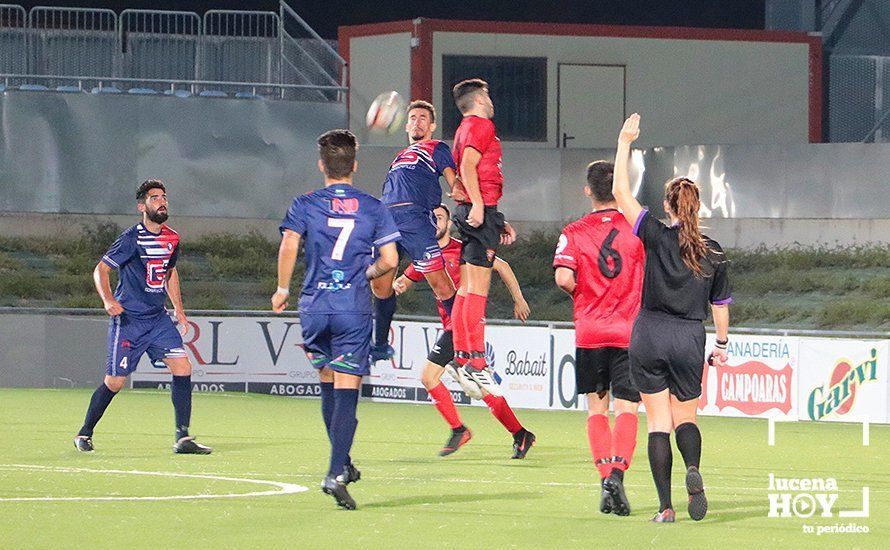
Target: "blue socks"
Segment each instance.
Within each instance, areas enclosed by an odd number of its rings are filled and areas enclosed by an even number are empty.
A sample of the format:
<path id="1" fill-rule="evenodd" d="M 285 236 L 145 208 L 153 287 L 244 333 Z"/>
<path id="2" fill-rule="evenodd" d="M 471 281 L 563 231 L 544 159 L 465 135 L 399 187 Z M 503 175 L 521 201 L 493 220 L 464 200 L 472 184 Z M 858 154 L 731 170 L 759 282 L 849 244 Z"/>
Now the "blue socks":
<path id="1" fill-rule="evenodd" d="M 349 456 L 358 422 L 356 416 L 356 412 L 359 394 L 359 389 L 333 389 L 334 405 L 329 433 L 332 448 L 328 475 L 335 476 L 342 474 L 345 466 L 349 460 Z"/>
<path id="2" fill-rule="evenodd" d="M 92 437 L 94 428 L 103 415 L 108 406 L 116 394 L 106 386 L 103 381 L 97 388 L 92 395 L 84 423 L 77 435 Z"/>
<path id="3" fill-rule="evenodd" d="M 331 432 L 331 424 L 333 420 L 335 402 L 334 391 L 334 384 L 331 382 L 321 382 L 320 385 L 321 390 L 322 414 L 327 434 L 330 440 L 332 439 Z M 351 464 L 351 457 L 347 455 L 345 464 Z"/>
<path id="4" fill-rule="evenodd" d="M 186 376 L 175 376 L 174 374 L 171 389 L 171 396 L 175 412 L 176 430 L 176 441 L 189 435 L 188 431 L 190 422 L 192 399 L 192 392 L 191 379 L 190 375 Z"/>
<path id="5" fill-rule="evenodd" d="M 389 335 L 393 317 L 395 313 L 397 305 L 397 301 L 395 293 L 388 298 L 374 300 L 375 307 L 374 324 L 375 328 L 374 333 L 374 345 L 377 347 L 383 347 L 388 345 Z"/>

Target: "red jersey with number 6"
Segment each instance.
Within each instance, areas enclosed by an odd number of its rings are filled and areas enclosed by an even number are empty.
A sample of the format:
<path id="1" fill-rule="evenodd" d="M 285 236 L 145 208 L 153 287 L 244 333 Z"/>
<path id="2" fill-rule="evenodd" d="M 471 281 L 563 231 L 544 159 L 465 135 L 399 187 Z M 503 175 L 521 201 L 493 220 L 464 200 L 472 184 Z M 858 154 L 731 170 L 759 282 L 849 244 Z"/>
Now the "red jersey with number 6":
<path id="1" fill-rule="evenodd" d="M 469 147 L 475 149 L 481 154 L 481 158 L 476 168 L 479 186 L 483 201 L 486 206 L 497 206 L 499 200 L 502 195 L 503 179 L 502 170 L 502 150 L 499 138 L 496 136 L 494 123 L 489 119 L 471 115 L 463 118 L 455 133 L 454 140 L 453 154 L 455 163 L 459 171 L 465 148 Z M 468 196 L 463 185 L 460 181 L 456 184 L 456 189 Z"/>
<path id="2" fill-rule="evenodd" d="M 645 257 L 643 246 L 622 214 L 613 208 L 593 212 L 566 226 L 560 236 L 553 262 L 553 268 L 564 267 L 574 271 L 577 283 L 573 295 L 576 346 L 580 348 L 628 347 L 633 323 L 640 309 Z"/>

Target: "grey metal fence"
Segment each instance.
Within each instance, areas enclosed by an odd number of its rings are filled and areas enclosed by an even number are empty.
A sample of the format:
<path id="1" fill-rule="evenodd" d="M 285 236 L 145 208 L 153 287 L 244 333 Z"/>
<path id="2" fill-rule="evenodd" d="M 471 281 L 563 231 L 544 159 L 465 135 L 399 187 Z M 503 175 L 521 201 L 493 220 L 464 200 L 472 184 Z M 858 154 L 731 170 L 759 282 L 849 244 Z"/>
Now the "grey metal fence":
<path id="1" fill-rule="evenodd" d="M 5 86 L 22 90 L 93 91 L 144 93 L 160 92 L 215 97 L 274 98 L 295 100 L 342 101 L 345 95 L 345 62 L 331 45 L 317 34 L 282 0 L 280 12 L 209 10 L 202 19 L 194 12 L 151 10 L 124 10 L 119 17 L 109 9 L 36 7 L 27 12 L 20 6 L 0 4 L 0 78 Z M 292 30 L 286 31 L 280 15 L 286 14 Z"/>
<path id="2" fill-rule="evenodd" d="M 200 78 L 197 70 L 202 30 L 201 20 L 195 13 L 189 12 L 146 10 L 124 10 L 120 16 L 120 46 L 122 54 L 121 76 L 139 79 L 174 79 L 191 80 Z"/>
<path id="3" fill-rule="evenodd" d="M 35 7 L 28 14 L 28 73 L 40 75 L 61 75 L 106 76 L 116 74 L 117 16 L 113 10 L 76 8 Z"/>
<path id="4" fill-rule="evenodd" d="M 27 71 L 27 14 L 22 6 L 0 4 L 0 72 L 17 73 L 23 73 Z"/>
<path id="5" fill-rule="evenodd" d="M 272 12 L 217 10 L 210 10 L 204 14 L 204 32 L 202 46 L 202 57 L 201 78 L 208 80 L 280 83 L 280 70 L 279 37 L 280 21 L 278 15 Z"/>
<path id="6" fill-rule="evenodd" d="M 890 57 L 869 55 L 832 54 L 829 61 L 830 80 L 829 91 L 829 137 L 831 142 L 890 142 Z"/>

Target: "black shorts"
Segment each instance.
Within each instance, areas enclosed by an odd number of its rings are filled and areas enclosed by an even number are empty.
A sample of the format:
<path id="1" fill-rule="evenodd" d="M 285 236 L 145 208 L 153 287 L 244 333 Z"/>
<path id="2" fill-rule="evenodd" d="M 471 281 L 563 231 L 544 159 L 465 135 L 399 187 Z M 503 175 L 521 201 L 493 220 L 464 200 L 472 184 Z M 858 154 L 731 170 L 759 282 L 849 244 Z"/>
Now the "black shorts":
<path id="1" fill-rule="evenodd" d="M 462 242 L 461 263 L 491 268 L 494 262 L 494 258 L 499 244 L 501 235 L 504 231 L 505 223 L 503 214 L 498 211 L 496 206 L 485 206 L 483 224 L 479 227 L 472 227 L 466 222 L 472 205 L 461 203 L 456 206 L 452 219 L 458 230 L 459 237 Z"/>
<path id="2" fill-rule="evenodd" d="M 631 381 L 640 393 L 653 394 L 667 389 L 682 402 L 700 397 L 704 364 L 705 340 L 705 330 L 701 321 L 682 319 L 665 313 L 641 310 L 633 326 L 629 350 Z"/>
<path id="3" fill-rule="evenodd" d="M 427 360 L 435 364 L 443 367 L 454 359 L 453 333 L 450 329 L 441 333 L 438 339 L 428 355 Z"/>
<path id="4" fill-rule="evenodd" d="M 630 379 L 628 352 L 626 348 L 605 347 L 596 349 L 576 348 L 575 365 L 577 394 L 600 393 L 611 390 L 615 398 L 635 402 L 640 402 L 640 394 L 633 386 Z"/>

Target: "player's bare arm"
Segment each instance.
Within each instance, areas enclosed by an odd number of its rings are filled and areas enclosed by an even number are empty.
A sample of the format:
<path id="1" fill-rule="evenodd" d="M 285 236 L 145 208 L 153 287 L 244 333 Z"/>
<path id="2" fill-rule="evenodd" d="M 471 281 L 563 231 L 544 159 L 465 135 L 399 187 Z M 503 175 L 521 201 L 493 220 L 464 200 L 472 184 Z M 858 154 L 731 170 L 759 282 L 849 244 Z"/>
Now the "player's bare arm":
<path id="1" fill-rule="evenodd" d="M 103 303 L 103 307 L 109 316 L 116 316 L 122 314 L 124 310 L 120 303 L 114 296 L 110 287 L 110 274 L 111 268 L 103 262 L 99 262 L 93 272 L 93 279 L 95 287 Z"/>
<path id="2" fill-rule="evenodd" d="M 530 314 L 530 308 L 522 293 L 520 285 L 509 263 L 498 257 L 494 257 L 493 270 L 498 273 L 501 279 L 507 287 L 510 293 L 514 303 L 514 317 L 524 322 L 527 320 Z"/>
<path id="3" fill-rule="evenodd" d="M 643 209 L 631 192 L 628 168 L 631 144 L 639 137 L 640 131 L 639 126 L 640 116 L 634 112 L 625 122 L 619 135 L 614 167 L 613 188 L 613 194 L 625 218 L 631 226 L 635 225 L 638 218 Z"/>
<path id="4" fill-rule="evenodd" d="M 372 280 L 377 278 L 398 267 L 398 253 L 396 244 L 392 242 L 386 244 L 379 248 L 379 257 L 372 265 L 368 267 L 365 274 L 368 280 Z"/>
<path id="5" fill-rule="evenodd" d="M 467 223 L 473 227 L 477 227 L 481 226 L 484 220 L 484 203 L 480 189 L 477 168 L 482 157 L 482 153 L 471 147 L 466 147 L 461 158 L 460 173 L 461 180 L 470 200 L 472 206 L 467 221 Z"/>
<path id="6" fill-rule="evenodd" d="M 555 281 L 557 286 L 562 290 L 573 297 L 576 286 L 576 276 L 574 270 L 564 267 L 557 267 L 555 270 Z"/>
<path id="7" fill-rule="evenodd" d="M 404 275 L 401 275 L 393 281 L 393 289 L 396 295 L 400 295 L 404 293 L 413 288 L 415 283 L 410 279 Z"/>
<path id="8" fill-rule="evenodd" d="M 715 330 L 717 343 L 711 353 L 713 359 L 714 365 L 720 367 L 725 366 L 728 359 L 726 348 L 726 342 L 728 342 L 729 312 L 729 308 L 727 304 L 711 305 L 711 310 L 715 326 Z"/>
<path id="9" fill-rule="evenodd" d="M 515 229 L 512 225 L 505 221 L 504 224 L 504 230 L 500 238 L 500 244 L 507 246 L 512 244 L 516 241 L 517 233 Z"/>
<path id="10" fill-rule="evenodd" d="M 181 294 L 180 278 L 178 274 L 178 270 L 174 267 L 167 272 L 167 294 L 174 308 L 174 315 L 179 325 L 180 332 L 183 336 L 187 334 L 190 328 L 187 318 L 184 312 Z"/>
<path id="11" fill-rule="evenodd" d="M 456 172 L 451 167 L 447 167 L 443 170 L 442 174 L 449 188 L 448 196 L 457 202 L 469 200 L 468 198 L 460 189 L 456 189 L 457 184 L 461 182 L 461 181 Z"/>
<path id="12" fill-rule="evenodd" d="M 298 252 L 301 238 L 300 234 L 291 230 L 285 229 L 283 233 L 279 249 L 278 260 L 278 287 L 271 299 L 272 308 L 274 312 L 280 313 L 288 307 L 288 303 L 289 289 Z"/>

